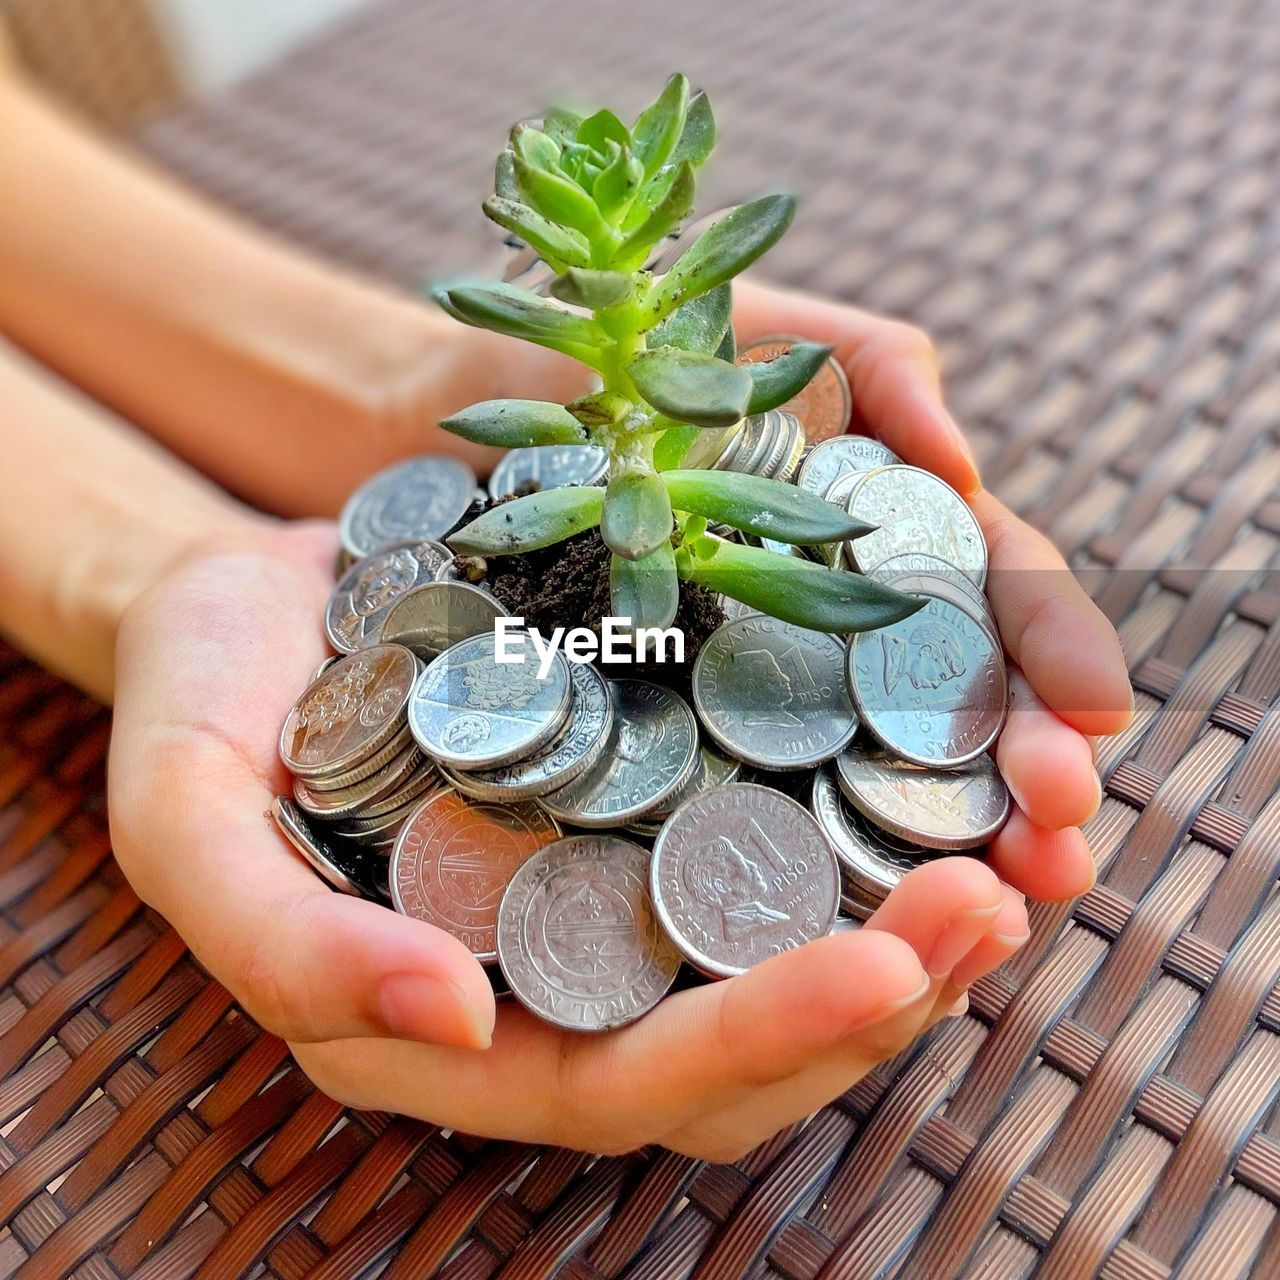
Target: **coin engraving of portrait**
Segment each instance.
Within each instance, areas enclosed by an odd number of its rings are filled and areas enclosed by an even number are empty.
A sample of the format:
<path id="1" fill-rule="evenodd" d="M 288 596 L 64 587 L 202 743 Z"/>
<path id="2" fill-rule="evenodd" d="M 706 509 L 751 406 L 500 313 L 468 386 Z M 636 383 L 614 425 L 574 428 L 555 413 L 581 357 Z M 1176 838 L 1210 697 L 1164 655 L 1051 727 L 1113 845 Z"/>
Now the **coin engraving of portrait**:
<path id="1" fill-rule="evenodd" d="M 906 677 L 915 689 L 933 690 L 965 673 L 964 646 L 962 640 L 943 618 L 926 617 L 904 637 L 888 629 L 881 633 L 884 666 L 883 679 L 886 694 L 892 695 L 900 680 Z"/>
<path id="2" fill-rule="evenodd" d="M 722 936 L 729 940 L 787 920 L 786 913 L 774 910 L 761 900 L 767 895 L 768 885 L 760 868 L 741 851 L 728 836 L 719 836 L 710 842 L 701 856 L 685 864 L 682 877 L 691 894 L 706 906 L 720 913 L 722 924 Z"/>

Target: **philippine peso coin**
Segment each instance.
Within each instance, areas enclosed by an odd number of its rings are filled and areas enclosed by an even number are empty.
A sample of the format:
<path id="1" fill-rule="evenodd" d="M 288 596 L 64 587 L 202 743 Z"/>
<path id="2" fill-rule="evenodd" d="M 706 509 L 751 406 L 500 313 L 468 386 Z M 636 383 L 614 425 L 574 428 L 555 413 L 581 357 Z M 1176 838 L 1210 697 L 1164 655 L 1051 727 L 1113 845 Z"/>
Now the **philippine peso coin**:
<path id="1" fill-rule="evenodd" d="M 939 594 L 937 590 L 926 589 L 943 585 L 942 595 L 956 602 L 964 601 L 963 606 L 982 620 L 990 616 L 990 607 L 983 590 L 959 569 L 935 556 L 919 552 L 909 552 L 894 556 L 876 566 L 867 576 L 888 585 L 917 583 L 923 589 L 913 592 L 919 594 Z M 897 589 L 912 592 L 912 585 L 905 585 Z"/>
<path id="2" fill-rule="evenodd" d="M 385 547 L 356 563 L 343 575 L 330 597 L 325 613 L 325 630 L 330 641 L 339 652 L 351 652 L 380 641 L 382 624 L 390 607 L 413 588 L 435 580 L 453 560 L 453 553 L 439 543 L 428 541 L 406 541 Z"/>
<path id="3" fill-rule="evenodd" d="M 489 492 L 494 500 L 520 494 L 569 486 L 594 485 L 604 477 L 608 468 L 608 452 L 603 447 L 594 445 L 548 445 L 512 449 L 502 457 L 495 466 L 489 482 Z"/>
<path id="4" fill-rule="evenodd" d="M 832 357 L 828 357 L 821 369 L 800 393 L 780 407 L 800 419 L 809 442 L 815 443 L 840 435 L 846 431 L 852 410 L 852 400 L 847 378 L 841 365 Z M 741 364 L 773 360 L 787 352 L 800 339 L 780 336 L 757 340 L 744 346 L 738 353 L 737 362 Z"/>
<path id="5" fill-rule="evenodd" d="M 576 1031 L 603 1031 L 627 1024 L 650 1010 L 669 990 L 679 968 L 680 956 L 655 919 L 648 886 L 648 851 L 620 837 L 602 834 L 569 836 L 546 846 L 518 868 L 502 898 L 498 916 L 497 947 L 500 965 L 514 995 L 540 1019 Z"/>
<path id="6" fill-rule="evenodd" d="M 408 706 L 409 725 L 415 739 L 432 758 L 462 769 L 491 767 L 509 763 L 530 754 L 554 737 L 566 720 L 570 705 L 570 679 L 567 661 L 557 652 L 544 679 L 538 676 L 538 656 L 530 636 L 522 633 L 508 638 L 507 651 L 520 661 L 498 662 L 495 634 L 487 633 L 463 640 L 433 660 L 417 682 Z"/>
<path id="7" fill-rule="evenodd" d="M 913 763 L 944 769 L 954 768 L 982 754 L 992 745 L 1004 721 L 1008 694 L 1006 666 L 1000 646 L 986 626 L 953 603 L 934 597 L 917 613 L 890 626 L 855 635 L 848 646 L 847 679 L 862 722 L 886 749 Z"/>
<path id="8" fill-rule="evenodd" d="M 412 741 L 385 765 L 367 777 L 346 787 L 315 790 L 301 778 L 294 779 L 294 800 L 307 814 L 323 819 L 336 819 L 347 815 L 366 814 L 367 806 L 396 791 L 409 780 L 426 760 L 420 748 Z"/>
<path id="9" fill-rule="evenodd" d="M 850 514 L 877 528 L 848 544 L 855 566 L 864 573 L 870 573 L 886 559 L 908 552 L 922 552 L 938 557 L 961 571 L 981 588 L 987 570 L 987 549 L 978 521 L 963 498 L 937 476 L 918 468 L 905 466 L 885 466 L 868 475 L 858 487 L 847 504 Z"/>
<path id="10" fill-rule="evenodd" d="M 497 618 L 504 616 L 502 606 L 487 592 L 465 582 L 439 581 L 416 587 L 399 598 L 390 606 L 382 623 L 383 640 L 403 644 L 424 661 L 429 661 L 463 639 L 492 631 Z"/>
<path id="11" fill-rule="evenodd" d="M 619 826 L 640 817 L 663 802 L 692 775 L 697 763 L 697 725 L 692 711 L 679 696 L 667 688 L 645 681 L 626 679 L 610 683 L 614 706 L 614 727 L 597 762 L 565 786 L 538 798 L 544 809 L 563 822 L 589 828 Z"/>
<path id="12" fill-rule="evenodd" d="M 841 751 L 855 735 L 858 721 L 845 683 L 845 645 L 831 636 L 762 615 L 725 623 L 702 644 L 694 664 L 692 686 L 694 703 L 704 727 L 722 748 L 740 760 L 774 771 L 809 768 Z"/>
<path id="13" fill-rule="evenodd" d="M 688 800 L 670 816 L 656 842 L 650 871 L 653 899 L 664 928 L 687 959 L 706 975 L 732 977 L 781 951 L 794 948 L 829 933 L 839 902 L 839 877 L 836 859 L 818 823 L 800 804 L 769 788 L 749 783 L 731 783 Z"/>
<path id="14" fill-rule="evenodd" d="M 737 781 L 741 772 L 741 762 L 724 756 L 704 744 L 699 747 L 698 760 L 691 778 L 666 800 L 642 818 L 629 825 L 630 830 L 649 839 L 656 838 L 664 822 L 680 804 L 715 787 Z"/>
<path id="15" fill-rule="evenodd" d="M 417 805 L 398 830 L 392 854 L 389 879 L 393 905 L 401 914 L 430 923 L 459 939 L 484 964 L 497 960 L 496 935 L 499 902 L 515 870 L 538 850 L 561 836 L 558 825 L 534 805 L 469 801 L 452 789 L 442 788 Z"/>
<path id="16" fill-rule="evenodd" d="M 323 880 L 339 892 L 381 901 L 387 896 L 386 860 L 379 855 L 322 836 L 293 801 L 281 795 L 273 801 L 271 813 L 276 826 Z"/>
<path id="17" fill-rule="evenodd" d="M 936 850 L 963 850 L 985 843 L 1002 827 L 1010 811 L 1010 795 L 990 754 L 984 754 L 952 770 L 924 768 L 887 756 L 850 750 L 841 754 L 835 761 L 840 788 L 851 804 L 882 829 L 902 838 Z"/>
<path id="18" fill-rule="evenodd" d="M 403 725 L 403 714 L 419 669 L 413 654 L 397 644 L 378 644 L 347 656 L 326 669 L 303 693 L 290 712 L 281 730 L 279 753 L 287 768 L 306 779 L 347 772 L 385 745 Z"/>
<path id="19" fill-rule="evenodd" d="M 612 728 L 613 706 L 607 683 L 595 667 L 586 663 L 570 664 L 571 704 L 568 722 L 555 738 L 533 755 L 502 768 L 473 772 L 449 769 L 446 776 L 464 793 L 481 799 L 498 800 L 528 799 L 548 792 L 566 784 L 596 762 Z"/>
<path id="20" fill-rule="evenodd" d="M 344 549 L 357 560 L 392 542 L 440 539 L 452 529 L 469 508 L 477 484 L 475 475 L 465 464 L 446 456 L 426 456 L 405 461 L 384 469 L 363 483 L 346 502 L 339 518 L 339 533 Z"/>
<path id="21" fill-rule="evenodd" d="M 934 851 L 895 838 L 878 830 L 847 802 L 838 785 L 833 767 L 827 763 L 817 771 L 813 779 L 810 807 L 836 855 L 845 882 L 846 896 L 869 905 L 881 901 L 911 869 L 936 855 Z"/>
<path id="22" fill-rule="evenodd" d="M 901 460 L 886 446 L 865 436 L 853 435 L 840 435 L 815 445 L 807 454 L 796 476 L 797 485 L 818 496 L 831 498 L 831 490 L 836 481 L 846 475 L 863 473 L 878 467 L 897 463 Z"/>

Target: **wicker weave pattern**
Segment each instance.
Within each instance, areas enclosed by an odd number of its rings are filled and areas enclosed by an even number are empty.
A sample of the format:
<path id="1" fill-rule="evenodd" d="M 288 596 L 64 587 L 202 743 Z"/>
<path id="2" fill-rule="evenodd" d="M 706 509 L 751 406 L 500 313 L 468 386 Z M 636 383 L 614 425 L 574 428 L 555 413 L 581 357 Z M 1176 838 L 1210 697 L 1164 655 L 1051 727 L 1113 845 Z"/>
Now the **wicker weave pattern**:
<path id="1" fill-rule="evenodd" d="M 676 59 L 713 91 L 728 140 L 712 198 L 736 198 L 780 178 L 808 194 L 799 224 L 771 261 L 788 279 L 922 321 L 938 337 L 956 409 L 974 434 L 991 486 L 1063 546 L 1124 637 L 1138 691 L 1136 722 L 1100 754 L 1107 796 L 1089 831 L 1103 878 L 1075 907 L 1036 907 L 1032 945 L 973 991 L 972 1009 L 737 1166 L 711 1167 L 657 1151 L 609 1160 L 465 1139 L 381 1115 L 348 1115 L 306 1086 L 279 1043 L 256 1032 L 127 890 L 107 852 L 101 803 L 102 714 L 16 659 L 0 673 L 0 1206 L 0 1275 L 118 1277 L 361 1275 L 646 1280 L 1089 1277 L 1129 1280 L 1280 1275 L 1280 1140 L 1274 1106 L 1280 1083 L 1280 594 L 1267 574 L 1280 532 L 1280 456 L 1270 418 L 1280 386 L 1280 261 L 1273 184 L 1280 144 L 1280 2 L 871 0 L 824 14 L 815 0 L 710 7 L 664 0 L 607 19 L 584 1 L 467 6 L 399 0 L 376 9 L 223 103 L 152 128 L 145 145 L 224 200 L 311 246 L 400 282 L 474 261 L 492 241 L 473 209 L 503 124 L 547 96 L 535 68 L 577 31 L 591 91 L 604 60 L 635 104 Z"/>

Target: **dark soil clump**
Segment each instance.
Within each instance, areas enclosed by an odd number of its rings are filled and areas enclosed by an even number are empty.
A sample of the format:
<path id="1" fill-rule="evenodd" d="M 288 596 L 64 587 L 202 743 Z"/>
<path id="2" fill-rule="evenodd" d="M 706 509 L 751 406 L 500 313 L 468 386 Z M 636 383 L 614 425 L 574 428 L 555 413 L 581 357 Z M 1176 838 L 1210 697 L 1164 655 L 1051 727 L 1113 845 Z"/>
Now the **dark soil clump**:
<path id="1" fill-rule="evenodd" d="M 609 569 L 611 557 L 597 530 L 592 529 L 548 548 L 517 556 L 495 556 L 484 561 L 483 581 L 512 616 L 523 616 L 527 625 L 548 634 L 557 626 L 568 628 L 585 626 L 599 633 L 601 619 L 610 613 Z M 702 643 L 725 619 L 716 594 L 699 585 L 682 581 L 680 601 L 674 624 L 685 634 L 685 663 L 600 663 L 602 669 L 616 676 L 635 675 L 678 687 L 687 686 L 691 665 Z M 474 559 L 463 562 L 473 580 L 480 576 L 480 565 Z"/>

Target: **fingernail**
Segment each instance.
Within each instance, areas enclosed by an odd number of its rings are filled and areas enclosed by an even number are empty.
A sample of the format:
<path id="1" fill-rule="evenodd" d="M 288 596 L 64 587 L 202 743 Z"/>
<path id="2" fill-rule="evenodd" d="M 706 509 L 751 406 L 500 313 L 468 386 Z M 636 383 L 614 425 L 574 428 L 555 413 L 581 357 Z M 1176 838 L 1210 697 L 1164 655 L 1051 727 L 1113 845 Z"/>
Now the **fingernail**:
<path id="1" fill-rule="evenodd" d="M 1003 901 L 988 908 L 968 911 L 954 918 L 944 929 L 931 950 L 925 968 L 933 978 L 942 978 L 948 976 L 956 965 L 971 951 L 985 931 L 985 927 L 1003 908 Z"/>
<path id="2" fill-rule="evenodd" d="M 872 1010 L 863 1012 L 846 1024 L 845 1034 L 852 1033 L 888 1019 L 918 1004 L 932 989 L 932 980 L 926 974 L 917 990 L 900 999 L 876 1005 Z"/>
<path id="3" fill-rule="evenodd" d="M 403 974 L 385 978 L 379 986 L 379 1008 L 384 1022 L 392 1035 L 399 1038 L 434 1044 L 483 1049 L 488 1048 L 492 1040 L 492 1019 L 486 1019 L 461 986 L 449 980 L 416 974 Z"/>
<path id="4" fill-rule="evenodd" d="M 966 483 L 962 483 L 958 488 L 962 496 L 970 497 L 981 488 L 981 478 L 978 462 L 970 444 L 959 424 L 946 408 L 939 406 L 939 413 L 958 451 L 970 467 L 971 475 Z"/>
<path id="5" fill-rule="evenodd" d="M 953 1017 L 962 1015 L 968 1011 L 969 1007 L 969 996 L 967 992 L 961 993 L 961 995 L 950 1008 L 947 1016 Z"/>
<path id="6" fill-rule="evenodd" d="M 1084 822 L 1091 821 L 1097 814 L 1100 810 L 1104 795 L 1101 778 L 1095 771 L 1094 778 L 1096 789 L 1096 798 Z"/>

